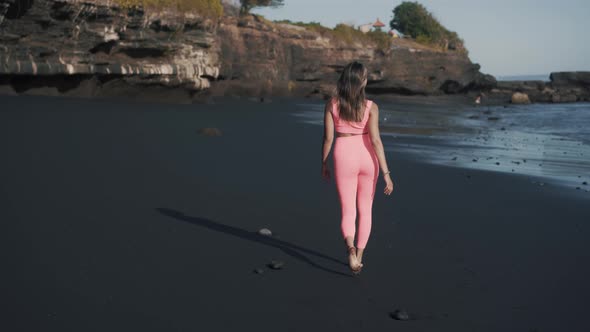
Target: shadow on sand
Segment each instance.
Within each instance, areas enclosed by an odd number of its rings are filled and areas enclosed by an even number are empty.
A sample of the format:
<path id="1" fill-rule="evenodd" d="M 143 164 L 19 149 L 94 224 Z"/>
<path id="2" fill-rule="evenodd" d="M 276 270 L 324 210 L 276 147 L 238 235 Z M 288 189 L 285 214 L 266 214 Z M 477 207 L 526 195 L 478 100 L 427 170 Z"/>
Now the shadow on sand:
<path id="1" fill-rule="evenodd" d="M 287 254 L 295 258 L 307 263 L 313 267 L 327 272 L 348 277 L 353 277 L 350 275 L 324 267 L 314 262 L 301 253 L 305 253 L 337 263 L 348 267 L 347 263 L 314 250 L 310 249 L 268 236 L 261 235 L 256 232 L 249 231 L 236 227 L 222 224 L 208 219 L 196 217 L 186 216 L 181 212 L 166 208 L 155 208 L 158 212 L 166 216 L 202 227 L 221 232 L 238 237 L 245 240 L 254 241 L 262 244 L 280 249 Z"/>

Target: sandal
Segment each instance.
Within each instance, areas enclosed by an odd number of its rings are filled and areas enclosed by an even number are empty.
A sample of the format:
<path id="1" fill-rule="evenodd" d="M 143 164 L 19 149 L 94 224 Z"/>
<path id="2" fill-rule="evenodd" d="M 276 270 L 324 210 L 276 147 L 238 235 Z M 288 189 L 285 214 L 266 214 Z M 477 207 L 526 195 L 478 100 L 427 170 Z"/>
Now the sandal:
<path id="1" fill-rule="evenodd" d="M 360 264 L 359 265 L 356 269 L 351 267 L 350 268 L 353 273 L 353 274 L 358 275 L 361 271 L 363 266 L 364 265 Z M 351 253 L 355 255 L 356 257 L 356 248 L 353 246 L 349 247 L 348 248 L 348 254 L 350 255 Z"/>

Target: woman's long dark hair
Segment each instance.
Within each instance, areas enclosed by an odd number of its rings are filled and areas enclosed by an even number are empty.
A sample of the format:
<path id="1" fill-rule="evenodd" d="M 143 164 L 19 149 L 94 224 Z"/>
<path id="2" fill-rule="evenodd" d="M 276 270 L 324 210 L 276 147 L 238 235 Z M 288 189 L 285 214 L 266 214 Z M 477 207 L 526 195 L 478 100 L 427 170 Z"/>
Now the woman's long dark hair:
<path id="1" fill-rule="evenodd" d="M 366 101 L 364 80 L 367 78 L 367 69 L 363 64 L 357 61 L 354 61 L 345 67 L 337 83 L 337 99 L 339 107 L 339 117 L 342 119 L 347 121 L 360 122 L 363 116 L 363 111 L 366 105 Z"/>

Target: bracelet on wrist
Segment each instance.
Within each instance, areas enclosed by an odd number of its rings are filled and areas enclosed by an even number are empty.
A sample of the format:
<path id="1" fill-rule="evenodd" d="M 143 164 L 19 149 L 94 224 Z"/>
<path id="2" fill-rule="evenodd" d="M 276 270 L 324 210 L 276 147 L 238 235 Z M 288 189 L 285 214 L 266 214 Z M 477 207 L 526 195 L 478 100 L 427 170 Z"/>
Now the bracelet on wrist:
<path id="1" fill-rule="evenodd" d="M 388 171 L 386 172 L 383 173 L 384 176 L 391 173 L 391 171 Z"/>

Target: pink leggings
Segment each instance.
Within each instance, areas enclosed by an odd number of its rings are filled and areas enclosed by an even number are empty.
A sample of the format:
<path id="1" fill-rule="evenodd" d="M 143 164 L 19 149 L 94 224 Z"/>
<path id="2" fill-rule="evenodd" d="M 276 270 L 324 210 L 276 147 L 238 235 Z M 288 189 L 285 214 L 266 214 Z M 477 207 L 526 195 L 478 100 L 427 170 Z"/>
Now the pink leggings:
<path id="1" fill-rule="evenodd" d="M 336 137 L 333 154 L 334 166 L 334 175 L 341 206 L 341 230 L 344 238 L 351 236 L 354 238 L 356 231 L 355 222 L 358 207 L 359 223 L 357 241 L 357 248 L 364 249 L 368 241 L 371 229 L 372 217 L 372 205 L 379 171 L 378 160 L 369 135 L 359 135 Z"/>

